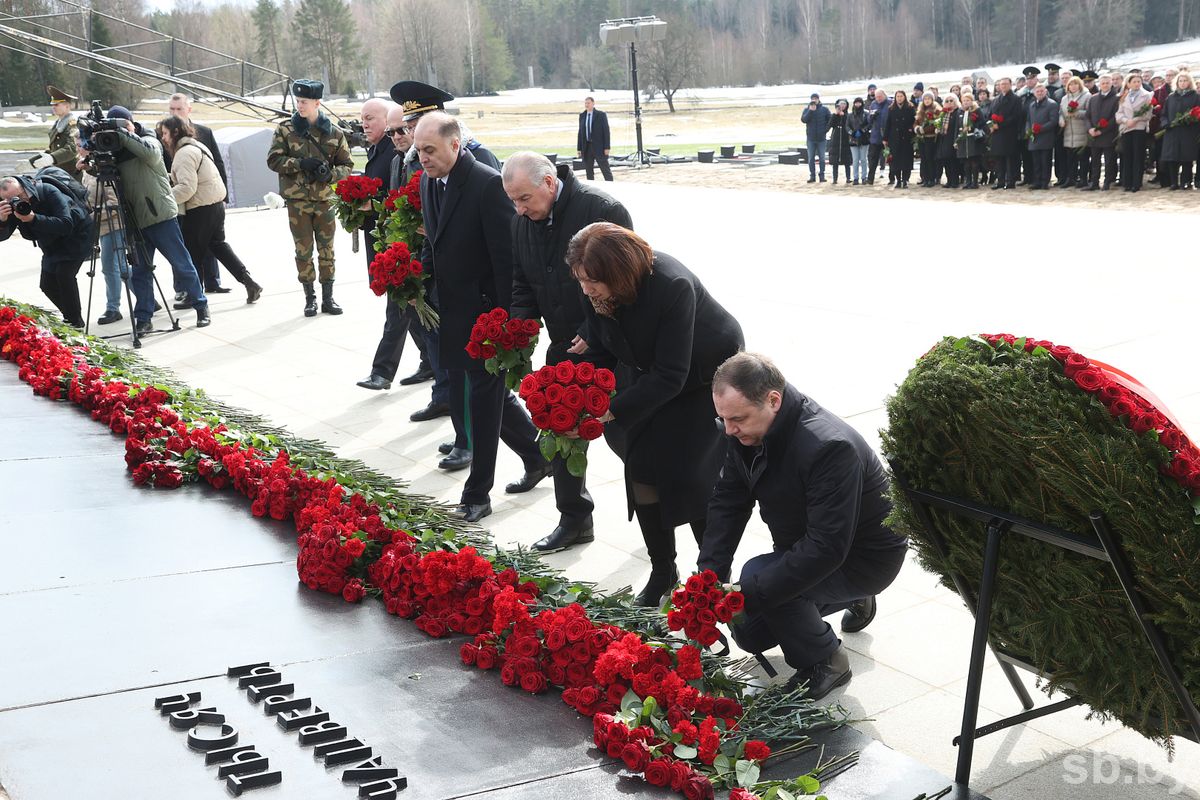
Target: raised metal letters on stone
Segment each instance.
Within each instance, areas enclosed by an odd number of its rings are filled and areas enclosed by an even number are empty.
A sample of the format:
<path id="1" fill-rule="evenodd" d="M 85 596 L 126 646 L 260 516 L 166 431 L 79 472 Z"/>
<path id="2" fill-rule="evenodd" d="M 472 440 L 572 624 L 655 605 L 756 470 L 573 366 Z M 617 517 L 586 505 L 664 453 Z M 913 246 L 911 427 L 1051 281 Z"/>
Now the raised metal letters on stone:
<path id="1" fill-rule="evenodd" d="M 369 800 L 394 800 L 399 792 L 407 787 L 407 778 L 399 777 L 360 785 L 358 795 Z"/>
<path id="2" fill-rule="evenodd" d="M 192 728 L 188 734 L 188 745 L 191 749 L 203 752 L 229 747 L 237 743 L 239 735 L 239 731 L 230 724 L 221 724 L 219 735 L 214 738 L 203 736 L 201 732 L 203 728 L 199 726 Z"/>
<path id="3" fill-rule="evenodd" d="M 260 788 L 281 783 L 282 775 L 279 771 L 257 773 L 243 776 L 237 775 L 229 775 L 226 780 L 227 789 L 235 796 L 239 796 L 244 790 Z"/>

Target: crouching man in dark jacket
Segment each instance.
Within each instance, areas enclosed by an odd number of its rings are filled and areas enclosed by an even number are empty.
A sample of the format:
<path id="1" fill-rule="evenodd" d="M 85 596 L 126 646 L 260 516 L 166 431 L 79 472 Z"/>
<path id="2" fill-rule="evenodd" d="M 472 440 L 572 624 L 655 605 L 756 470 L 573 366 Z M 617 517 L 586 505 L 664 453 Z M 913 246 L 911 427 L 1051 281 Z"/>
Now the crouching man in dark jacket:
<path id="1" fill-rule="evenodd" d="M 859 632 L 875 618 L 875 596 L 893 582 L 904 561 L 907 542 L 884 525 L 892 506 L 885 494 L 888 482 L 882 464 L 863 438 L 851 426 L 788 384 L 776 366 L 765 356 L 740 352 L 719 366 L 711 383 L 715 407 L 729 439 L 727 457 L 709 505 L 708 522 L 697 567 L 714 571 L 727 582 L 735 553 L 756 502 L 773 539 L 774 551 L 751 558 L 743 567 L 740 582 L 746 600 L 745 621 L 730 628 L 735 640 L 746 651 L 757 654 L 778 645 L 796 674 L 789 680 L 789 688 L 807 681 L 809 697 L 819 699 L 851 678 L 848 658 L 825 616 L 843 609 L 842 631 Z"/>
<path id="2" fill-rule="evenodd" d="M 82 262 L 90 255 L 92 247 L 91 219 L 79 205 L 72 204 L 59 189 L 43 181 L 38 181 L 26 176 L 0 178 L 0 241 L 7 240 L 17 229 L 24 238 L 35 242 L 42 252 L 40 288 L 60 312 L 66 322 L 77 328 L 84 328 L 77 278 Z"/>

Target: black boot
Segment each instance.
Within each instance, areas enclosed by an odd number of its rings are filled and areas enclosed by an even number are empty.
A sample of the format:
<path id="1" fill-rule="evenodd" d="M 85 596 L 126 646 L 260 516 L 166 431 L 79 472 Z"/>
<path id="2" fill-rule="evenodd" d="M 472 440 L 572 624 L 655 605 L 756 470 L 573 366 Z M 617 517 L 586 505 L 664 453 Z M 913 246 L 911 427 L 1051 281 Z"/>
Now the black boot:
<path id="1" fill-rule="evenodd" d="M 313 282 L 309 281 L 302 284 L 304 289 L 305 297 L 304 316 L 309 317 L 314 317 L 318 312 L 315 291 Z"/>
<path id="2" fill-rule="evenodd" d="M 343 309 L 334 301 L 332 294 L 333 280 L 321 281 L 322 291 L 322 295 L 321 312 L 333 315 L 339 315 L 343 313 Z"/>
<path id="3" fill-rule="evenodd" d="M 262 296 L 262 287 L 253 280 L 247 272 L 241 282 L 245 287 L 247 295 L 247 304 L 253 304 Z"/>
<path id="4" fill-rule="evenodd" d="M 646 585 L 633 601 L 635 606 L 646 607 L 661 607 L 663 595 L 669 592 L 678 583 L 678 573 L 675 562 L 676 555 L 674 529 L 663 526 L 660 514 L 661 506 L 656 503 L 651 505 L 635 506 L 635 513 L 650 557 L 652 569 Z"/>

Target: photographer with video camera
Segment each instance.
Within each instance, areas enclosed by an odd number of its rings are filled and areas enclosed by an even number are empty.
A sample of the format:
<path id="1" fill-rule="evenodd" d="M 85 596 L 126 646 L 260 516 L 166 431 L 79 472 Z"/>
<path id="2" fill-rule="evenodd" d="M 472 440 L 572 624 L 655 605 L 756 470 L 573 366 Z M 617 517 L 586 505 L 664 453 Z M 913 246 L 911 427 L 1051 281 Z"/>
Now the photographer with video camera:
<path id="1" fill-rule="evenodd" d="M 126 107 L 112 105 L 103 121 L 96 119 L 99 115 L 98 103 L 94 103 L 91 117 L 81 124 L 81 152 L 89 162 L 89 171 L 115 168 L 119 176 L 127 221 L 137 232 L 142 241 L 133 248 L 132 287 L 136 300 L 134 314 L 138 333 L 153 331 L 151 319 L 155 310 L 153 260 L 155 251 L 161 252 L 171 265 L 176 285 L 184 292 L 197 315 L 196 327 L 207 327 L 211 321 L 207 301 L 195 266 L 185 245 L 177 218 L 178 210 L 162 156 L 161 146 L 154 136 L 146 134 Z"/>
<path id="2" fill-rule="evenodd" d="M 90 255 L 92 242 L 91 219 L 82 203 L 75 201 L 52 182 L 26 176 L 0 178 L 0 242 L 9 239 L 14 231 L 19 231 L 24 238 L 34 242 L 42 252 L 40 287 L 68 324 L 81 330 L 84 326 L 76 277 L 85 259 Z"/>

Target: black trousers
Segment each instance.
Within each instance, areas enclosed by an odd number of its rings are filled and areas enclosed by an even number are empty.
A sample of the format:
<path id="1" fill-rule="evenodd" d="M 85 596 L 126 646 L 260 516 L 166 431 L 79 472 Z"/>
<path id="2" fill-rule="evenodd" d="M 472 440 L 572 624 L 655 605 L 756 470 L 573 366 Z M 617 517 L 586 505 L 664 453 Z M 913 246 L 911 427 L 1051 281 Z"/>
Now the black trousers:
<path id="1" fill-rule="evenodd" d="M 406 343 L 407 338 L 411 333 L 413 340 L 421 354 L 420 369 L 428 368 L 425 342 L 420 330 L 421 325 L 413 308 L 406 305 L 402 307 L 398 304 L 388 300 L 385 313 L 385 324 L 372 363 L 372 373 L 392 382 L 395 378 Z M 373 225 L 363 229 L 365 244 L 365 253 L 368 267 L 376 254 L 374 249 L 375 239 L 371 232 Z"/>
<path id="2" fill-rule="evenodd" d="M 204 289 L 210 290 L 220 284 L 215 271 L 217 261 L 221 262 L 239 283 L 247 284 L 250 279 L 247 268 L 225 240 L 224 226 L 225 214 L 224 204 L 219 202 L 190 210 L 178 218 L 185 245 L 194 264 L 201 268 L 201 278 Z"/>
<path id="3" fill-rule="evenodd" d="M 1016 152 L 1001 156 L 996 156 L 996 161 L 998 176 L 997 183 L 1010 187 L 1014 186 L 1019 177 L 1021 156 L 1020 152 Z"/>
<path id="4" fill-rule="evenodd" d="M 870 144 L 868 151 L 869 166 L 868 181 L 874 181 L 877 169 L 883 166 L 883 153 L 885 148 L 883 144 Z"/>
<path id="5" fill-rule="evenodd" d="M 1191 185 L 1193 178 L 1193 170 L 1194 162 L 1175 162 L 1161 161 L 1159 167 L 1161 182 L 1164 187 Z M 1181 166 L 1182 168 L 1182 183 L 1180 178 Z"/>
<path id="6" fill-rule="evenodd" d="M 592 526 L 593 499 L 586 487 L 586 476 L 576 477 L 570 474 L 563 459 L 557 455 L 552 465 L 556 505 L 560 515 L 559 524 L 566 529 L 574 531 L 586 530 Z M 547 350 L 546 363 L 551 366 L 565 360 L 578 362 L 590 359 L 568 353 L 571 342 L 552 342 Z"/>
<path id="7" fill-rule="evenodd" d="M 941 176 L 941 165 L 936 156 L 936 139 L 921 139 L 920 148 L 920 176 L 922 183 L 935 184 L 940 182 Z"/>
<path id="8" fill-rule="evenodd" d="M 43 259 L 40 273 L 39 288 L 59 311 L 66 322 L 81 327 L 85 324 L 82 318 L 81 304 L 77 280 L 77 275 L 82 265 L 82 261 L 60 261 L 48 262 Z"/>
<path id="9" fill-rule="evenodd" d="M 1027 176 L 1027 182 L 1033 186 L 1048 187 L 1051 179 L 1051 161 L 1053 153 L 1053 149 L 1039 149 L 1030 151 L 1032 170 L 1031 175 Z"/>
<path id="10" fill-rule="evenodd" d="M 960 168 L 960 163 L 957 158 L 938 159 L 938 167 L 939 171 L 944 171 L 947 179 L 947 187 L 955 187 L 959 186 L 961 181 Z"/>
<path id="11" fill-rule="evenodd" d="M 1020 151 L 1020 166 L 1021 170 L 1020 179 L 1027 183 L 1032 183 L 1033 165 L 1032 153 L 1028 148 L 1028 141 L 1023 141 L 1019 143 Z"/>
<path id="12" fill-rule="evenodd" d="M 612 181 L 613 177 L 609 164 L 608 157 L 603 150 L 595 148 L 591 142 L 585 142 L 584 148 L 582 154 L 586 175 L 588 180 L 594 180 L 594 164 L 598 163 L 601 172 L 605 181 Z"/>
<path id="13" fill-rule="evenodd" d="M 1068 150 L 1063 143 L 1064 141 L 1062 129 L 1060 128 L 1057 135 L 1056 142 L 1053 152 L 1053 166 L 1054 176 L 1058 184 L 1065 183 L 1070 180 L 1070 161 L 1067 154 Z"/>
<path id="14" fill-rule="evenodd" d="M 463 397 L 469 419 L 466 424 L 473 453 L 473 461 L 461 495 L 461 503 L 480 504 L 489 502 L 489 494 L 495 480 L 495 468 L 500 440 L 520 456 L 527 471 L 538 468 L 545 463 L 536 442 L 537 432 L 524 408 L 506 386 L 502 375 L 492 375 L 481 369 L 464 370 L 452 369 L 449 374 L 451 396 Z"/>
<path id="15" fill-rule="evenodd" d="M 856 585 L 839 569 L 795 598 L 767 608 L 747 608 L 743 622 L 731 625 L 730 630 L 738 646 L 750 653 L 760 653 L 779 645 L 787 662 L 793 669 L 804 670 L 826 659 L 836 651 L 841 641 L 823 617 L 848 608 L 857 601 L 879 593 L 893 582 L 903 563 L 904 555 L 901 551 L 893 564 L 882 567 L 877 575 L 872 576 L 871 585 Z M 744 586 L 751 577 L 776 563 L 785 555 L 781 552 L 772 552 L 752 557 L 743 567 L 740 580 Z"/>
<path id="16" fill-rule="evenodd" d="M 1122 186 L 1128 188 L 1142 188 L 1147 154 L 1147 139 L 1148 135 L 1145 131 L 1131 130 L 1121 136 L 1122 148 L 1121 173 Z"/>
<path id="17" fill-rule="evenodd" d="M 1090 168 L 1090 182 L 1093 187 L 1100 187 L 1101 163 L 1103 159 L 1104 169 L 1104 177 L 1103 186 L 1106 188 L 1113 184 L 1117 176 L 1116 149 L 1115 144 L 1110 146 L 1094 146 L 1090 148 L 1091 163 Z"/>

